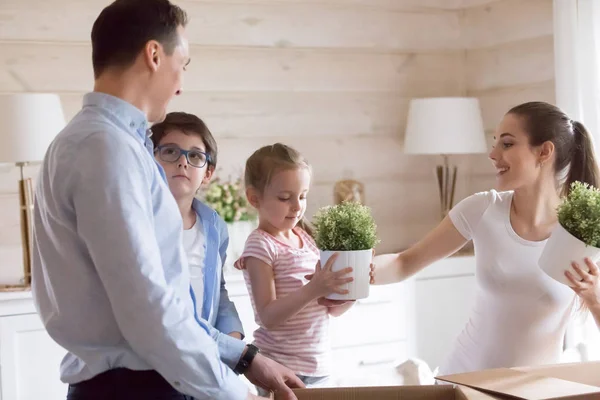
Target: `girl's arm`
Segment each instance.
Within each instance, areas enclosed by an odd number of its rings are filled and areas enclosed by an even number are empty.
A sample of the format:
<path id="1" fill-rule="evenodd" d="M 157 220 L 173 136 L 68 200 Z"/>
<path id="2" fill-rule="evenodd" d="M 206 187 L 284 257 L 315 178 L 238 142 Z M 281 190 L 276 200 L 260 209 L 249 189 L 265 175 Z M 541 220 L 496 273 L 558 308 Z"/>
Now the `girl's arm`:
<path id="1" fill-rule="evenodd" d="M 333 255 L 327 262 L 323 269 L 318 267 L 311 281 L 299 289 L 281 298 L 277 298 L 272 267 L 266 263 L 254 257 L 246 257 L 244 264 L 249 276 L 252 294 L 257 313 L 264 327 L 268 329 L 272 329 L 284 323 L 314 300 L 332 293 L 346 294 L 347 290 L 339 289 L 340 286 L 352 281 L 352 279 L 343 276 L 352 271 L 351 267 L 335 272 L 330 270 L 337 255 Z"/>
<path id="2" fill-rule="evenodd" d="M 329 306 L 328 308 L 328 312 L 330 316 L 336 317 L 340 316 L 352 308 L 355 303 L 355 301 L 349 301 L 346 303 L 341 305 L 335 306 Z"/>
<path id="3" fill-rule="evenodd" d="M 374 277 L 374 285 L 388 284 L 403 281 L 427 266 L 456 252 L 466 244 L 467 240 L 456 228 L 448 216 L 446 216 L 439 225 L 435 228 L 420 241 L 408 249 L 400 253 L 392 254 L 383 254 L 374 257 L 375 270 Z"/>

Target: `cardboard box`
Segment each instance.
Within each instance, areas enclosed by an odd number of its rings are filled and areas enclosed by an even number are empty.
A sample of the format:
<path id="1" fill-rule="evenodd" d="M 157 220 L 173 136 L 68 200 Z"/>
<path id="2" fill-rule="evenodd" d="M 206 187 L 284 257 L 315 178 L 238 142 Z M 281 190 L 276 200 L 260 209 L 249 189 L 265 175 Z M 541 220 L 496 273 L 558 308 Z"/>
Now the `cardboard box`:
<path id="1" fill-rule="evenodd" d="M 559 399 L 568 400 L 600 400 L 600 362 L 562 364 L 540 367 L 507 368 L 487 370 L 470 373 L 436 377 L 437 379 L 455 384 L 448 385 L 339 388 L 313 389 L 299 389 L 294 391 L 299 400 L 403 400 L 407 399 L 422 400 L 497 400 L 514 399 L 547 400 Z"/>

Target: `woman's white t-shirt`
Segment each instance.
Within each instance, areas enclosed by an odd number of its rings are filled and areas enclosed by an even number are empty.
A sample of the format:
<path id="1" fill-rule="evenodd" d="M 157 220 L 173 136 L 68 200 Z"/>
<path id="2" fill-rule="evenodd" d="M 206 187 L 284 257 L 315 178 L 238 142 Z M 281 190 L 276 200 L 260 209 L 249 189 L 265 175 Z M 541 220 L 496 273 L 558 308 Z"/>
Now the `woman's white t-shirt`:
<path id="1" fill-rule="evenodd" d="M 492 190 L 470 196 L 455 206 L 449 215 L 455 227 L 466 239 L 473 239 L 476 259 L 476 300 L 466 325 L 455 341 L 454 348 L 440 368 L 440 375 L 451 374 L 493 368 L 549 364 L 558 362 L 561 354 L 567 325 L 574 312 L 576 296 L 573 290 L 547 276 L 538 266 L 538 261 L 546 241 L 528 241 L 517 235 L 510 222 L 510 212 L 513 192 L 497 192 Z"/>
<path id="2" fill-rule="evenodd" d="M 204 277 L 203 272 L 205 256 L 205 241 L 202 223 L 198 216 L 193 226 L 189 229 L 183 231 L 183 244 L 186 255 L 187 256 L 190 273 L 191 284 L 194 290 L 194 294 L 196 299 L 196 308 L 199 316 L 201 315 L 204 293 Z"/>

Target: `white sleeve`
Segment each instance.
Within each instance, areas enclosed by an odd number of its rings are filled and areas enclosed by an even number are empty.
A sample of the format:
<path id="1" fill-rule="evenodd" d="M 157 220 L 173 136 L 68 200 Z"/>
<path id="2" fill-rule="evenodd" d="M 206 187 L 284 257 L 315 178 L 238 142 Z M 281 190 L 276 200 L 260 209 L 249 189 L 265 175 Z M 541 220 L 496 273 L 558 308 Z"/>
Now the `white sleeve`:
<path id="1" fill-rule="evenodd" d="M 495 198 L 497 192 L 491 191 L 487 191 L 474 194 L 464 199 L 451 209 L 449 213 L 449 216 L 455 227 L 465 239 L 469 240 L 471 239 L 476 228 L 484 213 Z"/>

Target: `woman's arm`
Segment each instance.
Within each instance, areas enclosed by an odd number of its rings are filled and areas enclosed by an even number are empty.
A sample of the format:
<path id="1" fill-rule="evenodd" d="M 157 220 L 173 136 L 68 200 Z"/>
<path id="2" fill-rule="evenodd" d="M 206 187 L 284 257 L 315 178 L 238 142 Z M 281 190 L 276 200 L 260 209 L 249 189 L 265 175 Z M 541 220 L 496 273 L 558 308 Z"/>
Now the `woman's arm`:
<path id="1" fill-rule="evenodd" d="M 466 244 L 467 240 L 455 227 L 450 218 L 448 216 L 443 219 L 441 223 L 421 240 L 410 248 L 400 253 L 379 255 L 374 257 L 375 271 L 374 284 L 379 285 L 388 284 L 403 281 L 427 266 L 456 252 Z"/>

